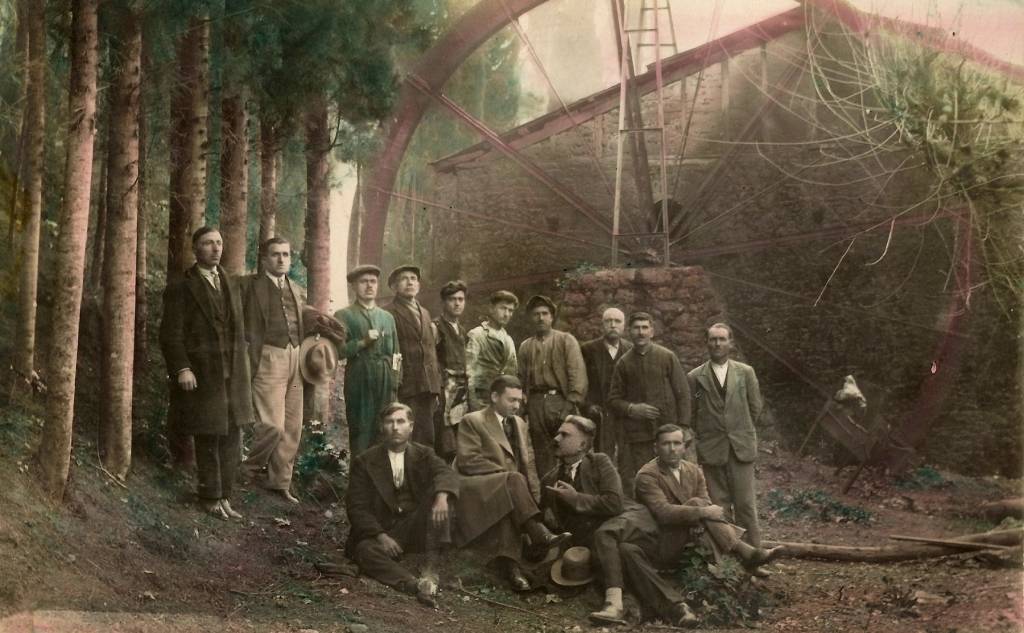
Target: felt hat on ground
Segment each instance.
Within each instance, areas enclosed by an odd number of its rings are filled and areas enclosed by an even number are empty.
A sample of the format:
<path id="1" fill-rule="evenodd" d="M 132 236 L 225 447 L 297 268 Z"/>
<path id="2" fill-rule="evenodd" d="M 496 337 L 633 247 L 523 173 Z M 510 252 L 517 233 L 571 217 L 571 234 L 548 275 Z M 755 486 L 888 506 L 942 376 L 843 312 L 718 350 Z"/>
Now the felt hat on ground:
<path id="1" fill-rule="evenodd" d="M 367 264 L 363 264 L 357 266 L 347 273 L 346 278 L 349 283 L 356 281 L 361 276 L 368 273 L 373 274 L 379 278 L 381 276 L 381 272 L 380 268 L 374 265 Z"/>
<path id="2" fill-rule="evenodd" d="M 299 354 L 299 366 L 301 375 L 306 382 L 317 385 L 326 384 L 334 374 L 338 364 L 337 350 L 333 342 L 326 338 L 316 335 L 306 337 L 301 344 Z"/>
<path id="3" fill-rule="evenodd" d="M 392 270 L 388 277 L 388 287 L 393 286 L 396 278 L 400 273 L 408 271 L 415 273 L 417 278 L 421 277 L 421 271 L 418 266 L 410 264 L 405 264 L 400 266 L 399 266 Z"/>
<path id="4" fill-rule="evenodd" d="M 567 549 L 551 568 L 551 578 L 557 584 L 563 586 L 580 586 L 590 583 L 594 578 L 591 550 L 588 547 L 576 546 Z"/>

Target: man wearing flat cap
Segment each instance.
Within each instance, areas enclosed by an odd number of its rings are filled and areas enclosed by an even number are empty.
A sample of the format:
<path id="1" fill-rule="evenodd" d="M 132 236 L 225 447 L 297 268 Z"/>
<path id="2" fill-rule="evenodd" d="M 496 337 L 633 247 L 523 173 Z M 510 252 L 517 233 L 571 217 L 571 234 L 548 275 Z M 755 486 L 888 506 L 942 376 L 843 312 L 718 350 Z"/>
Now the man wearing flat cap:
<path id="1" fill-rule="evenodd" d="M 348 341 L 339 347 L 339 357 L 347 359 L 344 389 L 351 455 L 358 456 L 376 440 L 378 416 L 387 404 L 394 401 L 401 360 L 395 322 L 392 315 L 375 304 L 379 289 L 380 268 L 370 265 L 359 265 L 347 274 L 351 294 L 355 299 L 353 304 L 337 312 L 334 316 L 343 323 L 348 333 Z"/>
<path id="2" fill-rule="evenodd" d="M 565 417 L 575 413 L 585 400 L 588 386 L 586 369 L 578 341 L 569 333 L 553 329 L 557 308 L 551 299 L 542 295 L 534 295 L 526 304 L 527 315 L 534 327 L 534 336 L 523 341 L 518 352 L 519 376 L 527 392 L 527 412 L 538 472 L 546 472 L 556 465 L 551 443 Z"/>
<path id="3" fill-rule="evenodd" d="M 619 463 L 620 474 L 623 482 L 632 482 L 638 470 L 652 458 L 656 429 L 664 424 L 675 424 L 683 429 L 687 442 L 694 436 L 690 428 L 691 409 L 690 392 L 686 373 L 676 355 L 670 350 L 653 342 L 655 331 L 652 315 L 644 312 L 636 312 L 629 316 L 629 333 L 634 345 L 615 365 L 608 397 L 608 406 L 620 421 L 622 442 Z M 632 490 L 627 488 L 626 493 L 632 497 Z"/>
<path id="4" fill-rule="evenodd" d="M 468 331 L 466 345 L 466 366 L 470 412 L 485 408 L 490 404 L 489 391 L 492 382 L 499 376 L 516 374 L 518 370 L 515 343 L 505 329 L 519 303 L 515 294 L 505 290 L 500 290 L 493 293 L 489 299 L 490 307 L 488 317 L 478 326 Z"/>
<path id="5" fill-rule="evenodd" d="M 436 327 L 429 312 L 416 300 L 420 289 L 420 268 L 414 265 L 403 265 L 394 269 L 388 277 L 388 285 L 394 293 L 394 300 L 384 308 L 394 317 L 399 347 L 402 353 L 402 370 L 398 393 L 399 401 L 411 407 L 414 423 L 412 441 L 438 449 L 434 440 L 441 435 L 434 427 L 434 413 L 441 388 L 441 379 L 437 356 Z"/>

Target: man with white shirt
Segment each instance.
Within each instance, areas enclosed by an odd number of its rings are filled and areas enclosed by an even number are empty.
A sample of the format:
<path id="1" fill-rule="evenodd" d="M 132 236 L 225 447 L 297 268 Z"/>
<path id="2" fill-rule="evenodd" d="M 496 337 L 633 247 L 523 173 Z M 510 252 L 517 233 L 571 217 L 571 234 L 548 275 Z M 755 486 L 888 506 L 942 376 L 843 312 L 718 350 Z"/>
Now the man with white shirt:
<path id="1" fill-rule="evenodd" d="M 441 546 L 450 543 L 450 505 L 459 495 L 459 480 L 454 471 L 428 446 L 410 441 L 414 426 L 411 407 L 395 401 L 382 410 L 379 433 L 380 441 L 356 457 L 352 462 L 346 505 L 351 528 L 346 545 L 346 554 L 358 564 L 361 572 L 385 584 L 415 596 L 424 605 L 435 607 L 438 584 L 436 565 Z M 424 552 L 428 555 L 419 578 L 397 562 L 404 553 Z"/>
<path id="2" fill-rule="evenodd" d="M 291 248 L 288 239 L 277 236 L 269 239 L 261 246 L 262 271 L 242 278 L 243 305 L 253 384 L 252 389 L 256 420 L 251 448 L 243 467 L 253 475 L 266 471 L 265 487 L 292 504 L 300 502 L 289 489 L 301 436 L 303 409 L 303 382 L 300 370 L 300 348 L 304 335 L 302 316 L 304 301 L 302 288 L 287 277 L 291 264 Z"/>
<path id="3" fill-rule="evenodd" d="M 760 416 L 763 405 L 756 374 L 749 365 L 729 359 L 733 348 L 732 330 L 725 323 L 716 323 L 708 328 L 706 339 L 710 360 L 689 372 L 688 379 L 693 397 L 693 426 L 696 436 L 698 462 L 703 468 L 711 500 L 724 509 L 727 519 L 746 529 L 745 540 L 755 547 L 760 547 L 760 534 L 757 515 L 754 464 L 757 454 L 757 439 L 754 425 Z M 767 575 L 765 571 L 757 569 L 757 575 Z"/>
<path id="4" fill-rule="evenodd" d="M 619 458 L 621 438 L 621 430 L 618 420 L 607 406 L 613 370 L 616 362 L 632 347 L 632 343 L 623 337 L 625 326 L 625 314 L 617 308 L 612 307 L 605 310 L 602 316 L 602 336 L 581 344 L 581 351 L 587 371 L 588 387 L 583 413 L 598 425 L 595 449 L 606 454 L 615 462 Z"/>
<path id="5" fill-rule="evenodd" d="M 194 232 L 192 241 L 196 264 L 184 272 L 181 279 L 168 285 L 164 293 L 163 312 L 159 338 L 169 377 L 170 397 L 169 421 L 174 420 L 179 432 L 194 436 L 198 485 L 197 491 L 203 510 L 220 519 L 243 518 L 231 506 L 229 501 L 237 474 L 241 451 L 241 427 L 253 424 L 250 363 L 246 353 L 246 338 L 240 289 L 219 264 L 223 248 L 223 240 L 218 229 L 206 226 Z"/>

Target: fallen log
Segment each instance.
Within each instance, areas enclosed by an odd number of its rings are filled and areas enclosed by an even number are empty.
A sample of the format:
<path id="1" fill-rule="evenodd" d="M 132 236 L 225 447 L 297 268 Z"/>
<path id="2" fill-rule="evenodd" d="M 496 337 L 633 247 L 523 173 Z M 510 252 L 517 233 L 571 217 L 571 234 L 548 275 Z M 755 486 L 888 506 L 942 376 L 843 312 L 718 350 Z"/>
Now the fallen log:
<path id="1" fill-rule="evenodd" d="M 997 523 L 1007 517 L 1020 518 L 1024 518 L 1024 498 L 1020 497 L 1016 498 L 1010 498 L 997 501 L 984 503 L 979 506 L 979 514 Z"/>
<path id="2" fill-rule="evenodd" d="M 869 547 L 828 545 L 811 543 L 777 542 L 764 542 L 765 547 L 783 546 L 780 558 L 812 559 L 841 562 L 862 562 L 883 563 L 939 557 L 965 553 L 960 546 L 918 543 Z M 954 540 L 959 543 L 976 543 L 1003 546 L 1015 546 L 1024 542 L 1024 530 L 1002 530 L 969 535 Z"/>
<path id="3" fill-rule="evenodd" d="M 979 551 L 989 549 L 1009 550 L 1014 549 L 1012 546 L 1000 545 L 989 543 L 978 543 L 954 540 L 898 535 L 889 535 L 888 538 L 892 540 L 922 543 L 946 546 L 968 551 Z"/>

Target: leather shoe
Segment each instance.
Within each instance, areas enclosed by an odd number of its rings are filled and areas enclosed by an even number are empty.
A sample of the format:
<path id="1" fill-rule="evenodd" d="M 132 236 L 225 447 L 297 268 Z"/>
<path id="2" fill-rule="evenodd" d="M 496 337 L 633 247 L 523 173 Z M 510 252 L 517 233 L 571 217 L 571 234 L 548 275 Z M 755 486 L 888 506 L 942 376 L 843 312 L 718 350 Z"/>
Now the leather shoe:
<path id="1" fill-rule="evenodd" d="M 219 503 L 222 510 L 228 517 L 236 519 L 243 519 L 243 515 L 233 509 L 227 499 L 221 499 Z"/>
<path id="2" fill-rule="evenodd" d="M 204 512 L 214 517 L 225 521 L 229 520 L 229 517 L 222 506 L 219 499 L 212 501 L 207 501 L 201 502 L 201 506 Z"/>
<path id="3" fill-rule="evenodd" d="M 569 532 L 564 532 L 556 534 L 555 533 L 547 532 L 543 537 L 541 543 L 544 547 L 549 548 L 558 546 L 572 538 L 572 534 Z"/>
<path id="4" fill-rule="evenodd" d="M 675 626 L 683 628 L 695 628 L 699 622 L 699 618 L 695 615 L 690 607 L 684 602 L 679 602 L 673 611 L 672 622 Z"/>
<path id="5" fill-rule="evenodd" d="M 625 612 L 623 608 L 613 606 L 611 603 L 606 602 L 601 610 L 589 613 L 589 617 L 593 622 L 602 623 L 625 624 L 624 620 Z"/>
<path id="6" fill-rule="evenodd" d="M 510 565 L 508 574 L 511 587 L 513 591 L 520 592 L 530 591 L 532 588 L 530 581 L 526 578 L 518 564 Z"/>

